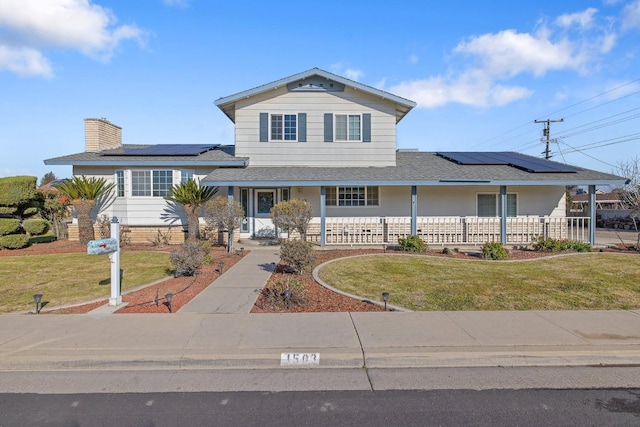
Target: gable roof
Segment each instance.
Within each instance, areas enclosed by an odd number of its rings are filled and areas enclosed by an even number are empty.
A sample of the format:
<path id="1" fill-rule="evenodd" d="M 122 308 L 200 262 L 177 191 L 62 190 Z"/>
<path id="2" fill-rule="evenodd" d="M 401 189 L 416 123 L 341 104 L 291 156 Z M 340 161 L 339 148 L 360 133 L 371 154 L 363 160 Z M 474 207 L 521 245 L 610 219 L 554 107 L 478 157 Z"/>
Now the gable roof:
<path id="1" fill-rule="evenodd" d="M 217 99 L 215 103 L 235 124 L 235 103 L 240 100 L 302 80 L 307 80 L 313 77 L 318 77 L 326 80 L 335 82 L 382 98 L 396 104 L 396 123 L 400 121 L 409 111 L 417 105 L 415 102 L 409 100 L 390 93 L 343 77 L 317 68 L 312 69 L 269 83 L 231 95 Z"/>
<path id="2" fill-rule="evenodd" d="M 518 185 L 530 186 L 537 185 L 619 185 L 625 182 L 624 178 L 609 174 L 586 169 L 580 169 L 574 172 L 534 173 L 503 164 L 495 165 L 479 165 L 459 164 L 446 159 L 434 152 L 406 152 L 396 151 L 397 166 L 384 167 L 266 167 L 220 168 L 213 171 L 202 180 L 203 184 L 221 186 L 229 185 L 240 186 L 307 186 L 330 185 L 360 185 L 400 186 L 415 185 L 443 186 Z"/>

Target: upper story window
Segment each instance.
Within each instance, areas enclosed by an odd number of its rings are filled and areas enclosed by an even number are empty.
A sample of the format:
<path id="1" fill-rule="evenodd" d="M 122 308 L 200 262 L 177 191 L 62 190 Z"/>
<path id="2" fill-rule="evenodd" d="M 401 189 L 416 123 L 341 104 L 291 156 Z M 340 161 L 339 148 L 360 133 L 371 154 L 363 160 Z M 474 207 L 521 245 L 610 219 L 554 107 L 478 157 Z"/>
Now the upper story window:
<path id="1" fill-rule="evenodd" d="M 276 141 L 296 141 L 297 131 L 297 116 L 294 114 L 271 114 L 271 140 Z"/>
<path id="2" fill-rule="evenodd" d="M 284 114 L 278 113 L 274 114 L 266 113 L 260 113 L 259 132 L 259 138 L 260 142 L 306 142 L 307 135 L 306 128 L 306 113 L 288 114 Z"/>
<path id="3" fill-rule="evenodd" d="M 173 185 L 173 170 L 157 170 L 147 171 L 132 171 L 132 177 L 131 181 L 132 187 L 132 197 L 147 197 L 151 196 L 156 197 L 164 197 L 169 195 L 169 190 Z"/>
<path id="4" fill-rule="evenodd" d="M 357 186 L 346 186 L 344 187 L 326 187 L 325 192 L 325 206 L 379 206 L 379 188 L 376 186 Z"/>
<path id="5" fill-rule="evenodd" d="M 477 194 L 477 217 L 497 217 L 499 210 L 499 195 L 494 193 L 490 194 Z M 517 216 L 517 193 L 507 193 L 507 217 L 513 217 Z"/>
<path id="6" fill-rule="evenodd" d="M 371 113 L 353 114 L 342 114 L 324 113 L 324 142 L 371 142 L 372 139 L 371 134 Z"/>
<path id="7" fill-rule="evenodd" d="M 335 114 L 335 141 L 361 141 L 361 115 L 357 114 Z"/>
<path id="8" fill-rule="evenodd" d="M 123 170 L 119 170 L 117 171 L 116 172 L 116 196 L 119 197 L 124 197 L 125 195 L 125 183 L 124 172 Z"/>

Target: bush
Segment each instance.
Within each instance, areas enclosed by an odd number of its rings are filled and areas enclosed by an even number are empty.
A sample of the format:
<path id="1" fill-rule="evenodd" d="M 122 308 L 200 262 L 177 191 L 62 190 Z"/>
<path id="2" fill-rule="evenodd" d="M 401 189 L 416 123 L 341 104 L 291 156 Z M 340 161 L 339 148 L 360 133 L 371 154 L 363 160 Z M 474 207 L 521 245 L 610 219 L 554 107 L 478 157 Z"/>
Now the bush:
<path id="1" fill-rule="evenodd" d="M 270 283 L 268 287 L 263 290 L 264 302 L 274 308 L 290 308 L 290 306 L 301 306 L 305 301 L 305 288 L 297 279 L 289 277 L 281 278 L 274 282 Z M 285 291 L 290 290 L 290 296 L 289 301 L 287 301 Z"/>
<path id="2" fill-rule="evenodd" d="M 39 236 L 45 234 L 49 231 L 50 227 L 49 221 L 42 219 L 34 219 L 30 220 L 26 220 L 22 223 L 24 229 L 29 235 L 34 236 Z"/>
<path id="3" fill-rule="evenodd" d="M 539 237 L 533 244 L 533 250 L 541 252 L 558 252 L 572 250 L 579 252 L 591 252 L 592 248 L 590 244 L 585 242 L 564 239 L 560 240 L 556 239 Z"/>
<path id="4" fill-rule="evenodd" d="M 0 247 L 8 249 L 18 249 L 23 248 L 29 245 L 29 237 L 25 234 L 13 234 L 0 237 Z"/>
<path id="5" fill-rule="evenodd" d="M 206 262 L 209 255 L 208 250 L 198 243 L 192 242 L 187 242 L 182 245 L 181 250 L 172 251 L 169 256 L 170 261 L 176 272 L 176 276 L 180 275 L 191 276 Z"/>
<path id="6" fill-rule="evenodd" d="M 398 242 L 404 251 L 419 253 L 424 253 L 428 247 L 420 237 L 416 235 L 411 235 L 404 238 L 399 238 Z"/>
<path id="7" fill-rule="evenodd" d="M 286 241 L 281 244 L 280 259 L 290 267 L 298 274 L 302 274 L 306 271 L 310 271 L 313 266 L 315 261 L 315 253 L 311 243 L 298 240 L 289 240 L 291 241 Z"/>
<path id="8" fill-rule="evenodd" d="M 488 242 L 483 245 L 482 250 L 483 258 L 485 259 L 500 260 L 508 258 L 508 252 L 500 242 Z"/>
<path id="9" fill-rule="evenodd" d="M 0 218 L 0 236 L 12 234 L 18 232 L 20 229 L 20 220 L 15 218 Z"/>

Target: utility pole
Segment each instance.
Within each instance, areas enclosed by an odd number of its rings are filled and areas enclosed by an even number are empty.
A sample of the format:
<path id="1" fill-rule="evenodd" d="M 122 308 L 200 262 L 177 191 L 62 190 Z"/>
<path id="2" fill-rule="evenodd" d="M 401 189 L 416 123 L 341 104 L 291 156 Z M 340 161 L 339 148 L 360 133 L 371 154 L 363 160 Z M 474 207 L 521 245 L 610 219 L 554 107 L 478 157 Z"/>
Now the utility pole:
<path id="1" fill-rule="evenodd" d="M 557 142 L 557 139 L 550 139 L 550 123 L 555 122 L 563 122 L 565 119 L 561 119 L 553 120 L 548 119 L 546 120 L 534 120 L 535 123 L 544 123 L 545 125 L 543 132 L 543 139 L 541 139 L 546 145 L 545 151 L 543 152 L 545 155 L 545 159 L 549 160 L 551 156 L 550 153 L 550 147 L 549 149 L 550 142 Z"/>

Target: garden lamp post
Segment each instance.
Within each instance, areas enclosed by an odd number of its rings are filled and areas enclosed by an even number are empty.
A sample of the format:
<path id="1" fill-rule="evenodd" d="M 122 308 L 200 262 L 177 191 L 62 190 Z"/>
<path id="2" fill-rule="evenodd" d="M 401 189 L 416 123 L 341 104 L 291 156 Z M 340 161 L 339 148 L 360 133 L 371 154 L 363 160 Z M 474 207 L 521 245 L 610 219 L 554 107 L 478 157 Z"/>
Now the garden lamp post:
<path id="1" fill-rule="evenodd" d="M 44 295 L 37 293 L 39 294 L 34 294 L 33 297 L 35 304 L 35 310 L 36 308 L 35 314 L 39 314 L 41 308 L 40 303 L 41 305 L 42 296 Z"/>
<path id="2" fill-rule="evenodd" d="M 389 299 L 389 293 L 387 292 L 383 292 L 382 295 L 384 302 L 384 309 L 386 312 L 387 308 L 387 304 Z"/>

